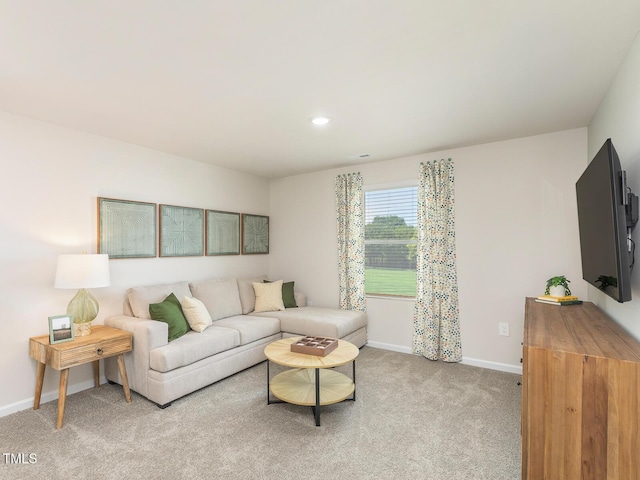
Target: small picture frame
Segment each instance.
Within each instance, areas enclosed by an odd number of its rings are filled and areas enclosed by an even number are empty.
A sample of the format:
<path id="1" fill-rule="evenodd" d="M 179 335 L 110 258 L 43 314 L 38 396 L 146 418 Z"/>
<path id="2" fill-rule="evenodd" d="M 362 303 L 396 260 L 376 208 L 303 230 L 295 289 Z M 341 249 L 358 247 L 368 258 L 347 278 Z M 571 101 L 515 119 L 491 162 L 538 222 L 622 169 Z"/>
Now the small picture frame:
<path id="1" fill-rule="evenodd" d="M 60 343 L 70 341 L 74 339 L 74 325 L 72 315 L 64 315 L 52 316 L 48 317 L 49 321 L 50 344 Z"/>

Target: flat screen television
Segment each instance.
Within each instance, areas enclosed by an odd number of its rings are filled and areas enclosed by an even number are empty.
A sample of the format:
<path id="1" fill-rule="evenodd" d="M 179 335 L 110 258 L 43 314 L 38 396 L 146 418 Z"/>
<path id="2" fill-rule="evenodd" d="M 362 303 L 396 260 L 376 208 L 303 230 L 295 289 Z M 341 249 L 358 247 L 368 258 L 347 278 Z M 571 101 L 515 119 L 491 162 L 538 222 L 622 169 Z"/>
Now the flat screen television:
<path id="1" fill-rule="evenodd" d="M 627 217 L 630 209 L 626 206 L 630 202 L 637 202 L 637 197 L 627 193 L 625 174 L 621 167 L 617 152 L 609 138 L 597 153 L 576 184 L 578 215 L 583 279 L 620 303 L 631 300 L 631 282 L 632 254 L 630 255 L 627 237 L 628 230 Z"/>

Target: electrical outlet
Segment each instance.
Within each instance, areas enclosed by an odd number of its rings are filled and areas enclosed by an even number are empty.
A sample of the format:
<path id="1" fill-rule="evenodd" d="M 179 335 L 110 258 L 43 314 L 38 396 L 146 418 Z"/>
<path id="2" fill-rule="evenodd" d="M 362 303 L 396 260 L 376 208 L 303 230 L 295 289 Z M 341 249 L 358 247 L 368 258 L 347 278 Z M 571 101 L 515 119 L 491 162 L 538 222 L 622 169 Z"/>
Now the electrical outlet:
<path id="1" fill-rule="evenodd" d="M 500 336 L 509 336 L 509 323 L 507 322 L 499 322 L 498 327 L 498 332 Z"/>

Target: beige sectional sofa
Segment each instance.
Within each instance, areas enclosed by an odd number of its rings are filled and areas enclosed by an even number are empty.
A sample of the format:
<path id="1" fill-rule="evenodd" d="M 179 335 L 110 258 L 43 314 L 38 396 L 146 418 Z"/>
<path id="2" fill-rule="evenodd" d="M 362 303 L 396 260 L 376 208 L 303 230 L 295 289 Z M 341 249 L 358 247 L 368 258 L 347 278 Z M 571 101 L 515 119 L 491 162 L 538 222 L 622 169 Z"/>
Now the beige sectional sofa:
<path id="1" fill-rule="evenodd" d="M 367 318 L 365 312 L 306 306 L 305 296 L 298 292 L 294 293 L 297 307 L 283 310 L 256 313 L 253 282 L 262 282 L 267 276 L 247 278 L 222 278 L 189 283 L 185 282 L 131 288 L 127 292 L 123 314 L 106 318 L 104 324 L 133 333 L 133 350 L 124 356 L 130 388 L 164 408 L 174 400 L 265 360 L 264 347 L 275 340 L 288 336 L 313 335 L 344 339 L 361 348 L 367 341 Z M 186 297 L 198 298 L 204 305 L 214 322 L 201 333 L 192 330 L 169 343 L 167 323 L 150 319 L 149 305 L 161 302 L 172 292 L 181 301 Z M 108 358 L 105 362 L 105 375 L 110 382 L 121 383 L 118 366 L 115 360 Z"/>

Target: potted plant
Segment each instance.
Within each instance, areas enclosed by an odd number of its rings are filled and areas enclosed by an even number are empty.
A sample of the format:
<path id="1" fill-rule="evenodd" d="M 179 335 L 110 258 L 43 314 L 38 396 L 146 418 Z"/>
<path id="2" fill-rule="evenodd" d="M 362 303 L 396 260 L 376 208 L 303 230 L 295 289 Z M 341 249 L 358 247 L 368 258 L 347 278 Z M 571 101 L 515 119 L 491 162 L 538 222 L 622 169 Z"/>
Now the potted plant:
<path id="1" fill-rule="evenodd" d="M 571 282 L 564 276 L 555 276 L 549 279 L 548 279 L 546 284 L 545 295 L 557 296 L 558 297 L 567 296 L 572 295 L 568 285 Z"/>

